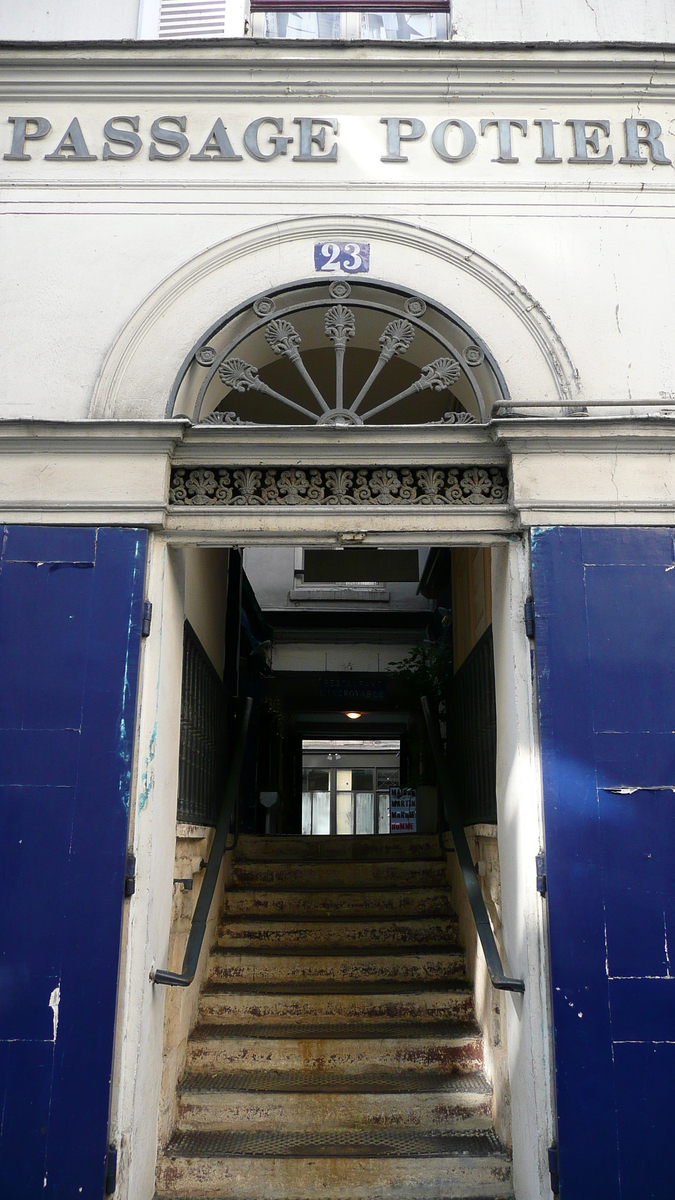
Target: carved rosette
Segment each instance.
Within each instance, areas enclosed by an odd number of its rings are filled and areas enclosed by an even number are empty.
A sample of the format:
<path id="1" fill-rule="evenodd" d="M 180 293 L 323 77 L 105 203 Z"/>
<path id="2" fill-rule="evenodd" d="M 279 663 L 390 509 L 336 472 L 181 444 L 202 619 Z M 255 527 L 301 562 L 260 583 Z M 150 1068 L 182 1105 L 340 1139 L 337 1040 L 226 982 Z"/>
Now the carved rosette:
<path id="1" fill-rule="evenodd" d="M 508 481 L 503 467 L 470 465 L 457 467 L 361 468 L 270 468 L 264 471 L 248 468 L 175 468 L 171 475 L 170 504 L 177 506 L 236 506 L 361 505 L 374 506 L 443 505 L 447 506 L 504 505 L 508 499 Z"/>

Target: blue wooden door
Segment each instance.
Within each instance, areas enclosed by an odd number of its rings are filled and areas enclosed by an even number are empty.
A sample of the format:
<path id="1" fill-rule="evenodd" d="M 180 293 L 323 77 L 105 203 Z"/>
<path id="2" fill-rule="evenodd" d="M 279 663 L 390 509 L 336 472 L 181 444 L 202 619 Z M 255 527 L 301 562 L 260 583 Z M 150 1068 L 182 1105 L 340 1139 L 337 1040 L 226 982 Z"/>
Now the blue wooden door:
<path id="1" fill-rule="evenodd" d="M 14 527 L 4 529 L 0 563 L 0 822 L 4 881 L 0 971 L 0 1196 L 13 1200 L 101 1200 L 104 1191 L 109 1097 L 124 881 L 131 762 L 145 559 L 146 533 L 139 530 Z"/>
<path id="2" fill-rule="evenodd" d="M 546 528 L 532 532 L 532 563 L 536 621 L 536 660 L 542 744 L 561 1188 L 561 1200 L 663 1200 L 675 1194 L 675 709 L 675 561 L 672 530 Z"/>

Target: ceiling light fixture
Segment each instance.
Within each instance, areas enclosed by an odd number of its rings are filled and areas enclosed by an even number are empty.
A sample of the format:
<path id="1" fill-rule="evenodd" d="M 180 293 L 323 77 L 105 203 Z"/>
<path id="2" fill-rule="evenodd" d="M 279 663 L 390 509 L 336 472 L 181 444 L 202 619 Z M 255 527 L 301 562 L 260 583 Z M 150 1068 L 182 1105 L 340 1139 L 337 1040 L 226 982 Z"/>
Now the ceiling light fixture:
<path id="1" fill-rule="evenodd" d="M 360 718 L 363 714 L 357 711 L 348 711 L 345 715 L 350 719 L 355 720 Z"/>

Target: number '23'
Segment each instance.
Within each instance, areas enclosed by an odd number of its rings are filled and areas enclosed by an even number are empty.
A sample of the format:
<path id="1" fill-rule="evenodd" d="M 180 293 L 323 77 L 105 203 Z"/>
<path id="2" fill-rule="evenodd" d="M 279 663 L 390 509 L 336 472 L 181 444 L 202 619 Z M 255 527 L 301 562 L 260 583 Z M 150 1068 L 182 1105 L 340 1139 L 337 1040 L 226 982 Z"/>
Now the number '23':
<path id="1" fill-rule="evenodd" d="M 355 243 L 324 243 L 320 249 L 322 257 L 326 260 L 318 269 L 322 271 L 333 272 L 340 268 L 346 272 L 358 272 L 368 268 L 364 260 L 361 244 Z"/>

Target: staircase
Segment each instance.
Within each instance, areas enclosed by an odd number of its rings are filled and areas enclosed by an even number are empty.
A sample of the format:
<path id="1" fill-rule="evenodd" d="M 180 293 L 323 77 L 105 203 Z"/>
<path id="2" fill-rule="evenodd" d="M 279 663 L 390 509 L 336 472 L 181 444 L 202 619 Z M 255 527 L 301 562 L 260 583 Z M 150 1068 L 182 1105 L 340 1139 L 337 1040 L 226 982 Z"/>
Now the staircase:
<path id="1" fill-rule="evenodd" d="M 178 1200 L 436 1200 L 512 1197 L 511 1164 L 492 1129 L 490 1088 L 482 1072 L 482 1041 L 474 1019 L 472 993 L 464 977 L 464 960 L 437 838 L 422 836 L 240 838 L 232 888 L 226 893 L 219 929 L 180 1088 L 177 1127 L 157 1167 L 157 1197 Z"/>

